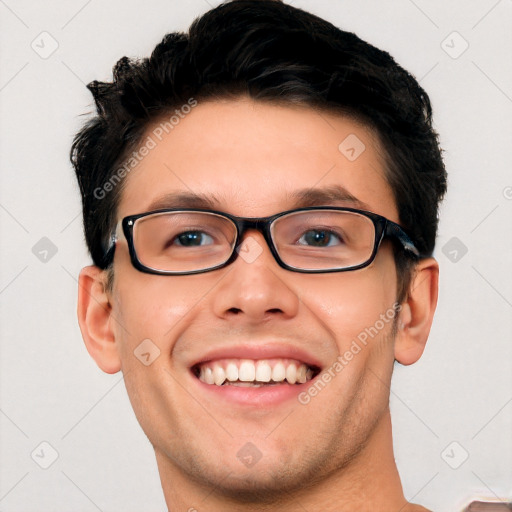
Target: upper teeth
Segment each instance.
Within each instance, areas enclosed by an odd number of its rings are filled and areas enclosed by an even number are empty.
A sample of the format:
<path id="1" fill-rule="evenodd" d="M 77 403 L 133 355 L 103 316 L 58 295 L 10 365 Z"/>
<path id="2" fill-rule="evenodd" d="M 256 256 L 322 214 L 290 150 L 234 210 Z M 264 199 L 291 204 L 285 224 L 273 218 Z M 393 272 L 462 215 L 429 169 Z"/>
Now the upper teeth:
<path id="1" fill-rule="evenodd" d="M 246 359 L 243 360 L 235 359 L 226 360 L 204 363 L 200 365 L 198 376 L 201 381 L 210 384 L 214 384 L 220 386 L 227 382 L 230 383 L 255 383 L 282 382 L 286 380 L 289 384 L 304 383 L 311 379 L 314 371 L 305 364 L 298 361 L 278 359 L 257 361 Z"/>

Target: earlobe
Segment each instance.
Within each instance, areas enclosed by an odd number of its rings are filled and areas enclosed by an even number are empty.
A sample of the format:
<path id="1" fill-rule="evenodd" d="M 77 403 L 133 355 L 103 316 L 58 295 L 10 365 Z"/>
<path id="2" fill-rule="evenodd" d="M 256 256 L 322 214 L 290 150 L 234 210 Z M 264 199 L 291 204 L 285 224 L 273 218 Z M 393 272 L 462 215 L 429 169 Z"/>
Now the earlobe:
<path id="1" fill-rule="evenodd" d="M 408 295 L 401 305 L 400 315 L 398 319 L 398 327 L 395 342 L 395 359 L 402 364 L 407 365 L 414 363 L 421 357 L 427 341 L 437 303 L 438 291 L 439 265 L 433 257 L 420 260 L 417 265 L 409 287 Z"/>
<path id="2" fill-rule="evenodd" d="M 105 288 L 104 271 L 94 265 L 82 269 L 79 278 L 78 309 L 78 319 L 83 339 L 89 353 L 103 371 L 110 374 L 118 372 L 121 368 L 121 364 L 111 325 L 112 310 Z"/>

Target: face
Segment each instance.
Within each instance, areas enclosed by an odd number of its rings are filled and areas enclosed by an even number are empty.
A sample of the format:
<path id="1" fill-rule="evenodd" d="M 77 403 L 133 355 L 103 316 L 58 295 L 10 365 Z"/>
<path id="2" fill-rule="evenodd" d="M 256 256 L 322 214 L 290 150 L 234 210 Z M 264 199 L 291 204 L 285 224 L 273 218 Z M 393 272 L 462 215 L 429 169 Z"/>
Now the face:
<path id="1" fill-rule="evenodd" d="M 322 478 L 353 461 L 371 443 L 388 411 L 388 389 L 393 363 L 393 305 L 396 299 L 397 280 L 391 245 L 384 241 L 373 263 L 366 268 L 350 272 L 311 274 L 292 272 L 278 266 L 259 231 L 247 231 L 244 247 L 252 257 L 239 257 L 227 267 L 202 274 L 179 276 L 160 276 L 138 272 L 130 262 L 126 239 L 118 240 L 114 259 L 115 279 L 111 297 L 113 330 L 128 392 L 138 420 L 156 450 L 160 473 L 190 478 L 226 494 L 247 495 L 258 490 L 282 492 Z M 299 205 L 348 206 L 370 210 L 398 223 L 397 209 L 384 175 L 378 142 L 367 128 L 349 119 L 304 108 L 283 107 L 244 99 L 200 103 L 160 141 L 148 130 L 157 143 L 126 179 L 117 218 L 165 207 L 204 207 L 204 203 L 173 200 L 172 194 L 196 194 L 208 199 L 216 210 L 243 217 L 264 217 L 296 207 L 303 191 L 309 191 L 309 202 Z M 197 376 L 212 371 L 215 378 L 246 365 L 244 371 L 273 376 L 284 373 L 293 382 L 293 365 L 306 383 L 268 383 L 259 387 L 209 384 Z M 338 148 L 347 137 L 356 135 L 366 148 L 354 161 Z M 146 351 L 153 363 L 144 365 L 136 356 L 144 339 Z"/>

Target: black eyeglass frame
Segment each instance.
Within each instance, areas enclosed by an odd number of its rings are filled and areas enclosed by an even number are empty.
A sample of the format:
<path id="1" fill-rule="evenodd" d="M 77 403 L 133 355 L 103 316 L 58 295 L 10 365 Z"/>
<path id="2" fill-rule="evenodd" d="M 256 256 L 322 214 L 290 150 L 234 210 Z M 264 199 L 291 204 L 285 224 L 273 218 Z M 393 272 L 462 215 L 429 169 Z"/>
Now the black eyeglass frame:
<path id="1" fill-rule="evenodd" d="M 267 217 L 237 217 L 221 211 L 193 208 L 177 208 L 161 209 L 125 217 L 121 222 L 123 232 L 127 241 L 132 264 L 138 271 L 158 275 L 190 275 L 208 272 L 229 266 L 238 256 L 237 249 L 242 242 L 243 236 L 247 230 L 257 230 L 262 234 L 276 262 L 284 269 L 301 273 L 326 273 L 350 271 L 361 269 L 370 265 L 374 260 L 383 239 L 390 238 L 398 240 L 405 251 L 415 258 L 420 258 L 420 253 L 409 236 L 400 225 L 382 216 L 372 212 L 348 207 L 316 206 L 289 210 Z M 323 269 L 302 269 L 291 266 L 283 262 L 279 255 L 272 239 L 271 228 L 273 222 L 282 217 L 290 214 L 317 210 L 323 210 L 352 212 L 367 217 L 373 222 L 375 229 L 375 237 L 373 250 L 369 258 L 363 263 L 345 268 Z M 133 229 L 137 220 L 151 215 L 162 213 L 181 212 L 180 211 L 216 214 L 229 220 L 236 226 L 237 234 L 231 254 L 224 263 L 204 269 L 189 271 L 167 271 L 154 269 L 141 263 L 136 253 L 133 236 Z M 115 233 L 111 236 L 111 245 L 105 255 L 106 265 L 110 264 L 113 260 L 117 237 Z"/>

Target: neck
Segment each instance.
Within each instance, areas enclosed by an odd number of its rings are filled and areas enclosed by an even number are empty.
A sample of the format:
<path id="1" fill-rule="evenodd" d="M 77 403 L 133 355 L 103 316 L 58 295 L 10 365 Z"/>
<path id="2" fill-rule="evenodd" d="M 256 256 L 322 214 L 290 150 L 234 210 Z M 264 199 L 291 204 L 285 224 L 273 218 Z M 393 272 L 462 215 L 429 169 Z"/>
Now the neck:
<path id="1" fill-rule="evenodd" d="M 393 453 L 390 415 L 388 410 L 380 420 L 368 442 L 361 452 L 346 467 L 336 470 L 314 485 L 309 487 L 303 486 L 294 493 L 280 498 L 278 503 L 247 504 L 222 495 L 216 491 L 192 479 L 181 471 L 168 457 L 156 450 L 156 456 L 164 494 L 169 512 L 181 510 L 204 512 L 262 512 L 275 510 L 277 505 L 282 512 L 296 512 L 298 502 L 308 511 L 337 512 L 347 512 L 355 510 L 362 512 L 386 512 L 390 510 L 400 510 L 404 512 L 420 511 L 425 509 L 408 503 L 404 497 Z"/>

